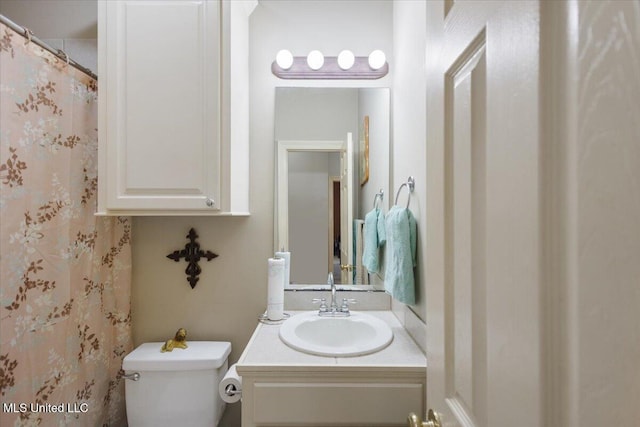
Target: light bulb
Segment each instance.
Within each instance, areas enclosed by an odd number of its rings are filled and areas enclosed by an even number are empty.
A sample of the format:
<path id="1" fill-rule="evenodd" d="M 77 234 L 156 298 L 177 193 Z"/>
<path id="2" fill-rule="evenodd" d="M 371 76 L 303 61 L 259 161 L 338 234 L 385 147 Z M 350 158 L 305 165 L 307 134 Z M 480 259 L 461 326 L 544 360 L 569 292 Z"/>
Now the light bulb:
<path id="1" fill-rule="evenodd" d="M 344 50 L 339 53 L 337 60 L 339 67 L 343 70 L 347 70 L 351 68 L 354 64 L 355 62 L 355 57 L 353 53 L 348 50 Z"/>
<path id="2" fill-rule="evenodd" d="M 276 56 L 276 62 L 281 69 L 288 70 L 293 64 L 294 60 L 293 56 L 289 50 L 283 49 L 278 52 Z"/>
<path id="3" fill-rule="evenodd" d="M 371 69 L 376 70 L 380 69 L 381 68 L 385 65 L 386 61 L 386 57 L 384 53 L 380 50 L 375 50 L 370 53 L 370 54 L 368 58 L 368 62 Z"/>
<path id="4" fill-rule="evenodd" d="M 308 54 L 307 59 L 307 63 L 309 67 L 313 70 L 318 70 L 323 66 L 324 62 L 324 58 L 323 54 L 319 51 L 317 50 L 313 50 Z"/>

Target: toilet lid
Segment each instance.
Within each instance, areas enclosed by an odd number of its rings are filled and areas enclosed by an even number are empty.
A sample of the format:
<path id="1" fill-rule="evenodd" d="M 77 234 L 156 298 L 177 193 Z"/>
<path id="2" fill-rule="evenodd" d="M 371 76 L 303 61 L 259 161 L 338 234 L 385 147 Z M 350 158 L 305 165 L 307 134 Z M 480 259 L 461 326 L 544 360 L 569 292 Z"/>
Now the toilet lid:
<path id="1" fill-rule="evenodd" d="M 141 344 L 124 358 L 122 366 L 124 370 L 154 371 L 216 369 L 222 366 L 227 359 L 231 349 L 231 342 L 207 341 L 189 341 L 186 349 L 177 348 L 170 352 L 161 352 L 163 342 L 153 342 Z"/>

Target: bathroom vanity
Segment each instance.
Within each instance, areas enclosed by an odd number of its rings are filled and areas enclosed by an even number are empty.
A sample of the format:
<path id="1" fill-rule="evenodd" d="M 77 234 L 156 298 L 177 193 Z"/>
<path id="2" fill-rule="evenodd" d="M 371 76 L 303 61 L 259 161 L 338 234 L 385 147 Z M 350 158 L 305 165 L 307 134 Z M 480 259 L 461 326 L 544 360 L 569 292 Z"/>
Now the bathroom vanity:
<path id="1" fill-rule="evenodd" d="M 280 325 L 259 324 L 235 367 L 242 378 L 242 426 L 406 426 L 406 416 L 411 412 L 425 413 L 426 359 L 424 354 L 404 329 L 391 311 L 366 311 L 388 324 L 393 332 L 393 339 L 387 347 L 374 353 L 355 357 L 332 357 L 312 355 L 292 349 L 279 338 Z M 292 316 L 303 312 L 291 312 Z"/>

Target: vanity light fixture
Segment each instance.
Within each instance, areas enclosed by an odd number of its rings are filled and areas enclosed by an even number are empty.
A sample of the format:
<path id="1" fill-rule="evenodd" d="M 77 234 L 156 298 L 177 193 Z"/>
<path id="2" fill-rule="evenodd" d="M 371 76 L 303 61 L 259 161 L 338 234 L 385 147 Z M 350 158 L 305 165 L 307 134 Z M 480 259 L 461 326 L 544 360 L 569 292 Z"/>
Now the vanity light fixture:
<path id="1" fill-rule="evenodd" d="M 289 50 L 283 49 L 278 52 L 276 56 L 276 62 L 279 67 L 285 70 L 286 70 L 290 69 L 293 64 L 294 60 L 293 56 Z"/>
<path id="2" fill-rule="evenodd" d="M 371 69 L 376 70 L 380 69 L 381 68 L 385 65 L 386 61 L 386 57 L 383 51 L 379 50 L 375 50 L 370 53 L 370 54 L 368 58 L 368 63 Z"/>
<path id="3" fill-rule="evenodd" d="M 324 64 L 324 56 L 321 52 L 317 50 L 310 51 L 307 57 L 307 63 L 309 67 L 310 68 L 315 71 L 319 70 Z"/>
<path id="4" fill-rule="evenodd" d="M 341 51 L 338 56 L 324 56 L 319 50 L 313 50 L 306 56 L 293 56 L 289 50 L 281 50 L 276 54 L 276 59 L 272 64 L 271 68 L 274 75 L 282 79 L 378 79 L 388 74 L 389 68 L 384 52 L 375 49 L 369 56 L 355 56 L 353 52 L 346 50 Z"/>
<path id="5" fill-rule="evenodd" d="M 355 62 L 355 57 L 353 53 L 349 50 L 344 50 L 339 53 L 339 54 L 337 58 L 337 62 L 339 66 L 342 70 L 348 70 L 352 68 Z"/>

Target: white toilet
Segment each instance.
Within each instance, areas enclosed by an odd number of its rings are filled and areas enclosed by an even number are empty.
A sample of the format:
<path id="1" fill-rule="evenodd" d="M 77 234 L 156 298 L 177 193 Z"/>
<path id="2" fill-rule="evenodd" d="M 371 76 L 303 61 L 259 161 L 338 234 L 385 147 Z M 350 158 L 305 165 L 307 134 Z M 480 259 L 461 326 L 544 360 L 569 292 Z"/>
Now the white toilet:
<path id="1" fill-rule="evenodd" d="M 212 427 L 217 425 L 225 409 L 225 404 L 219 394 L 218 385 L 228 370 L 228 356 L 231 350 L 230 342 L 188 341 L 188 347 L 184 349 L 177 348 L 170 352 L 160 352 L 163 342 L 143 343 L 123 359 L 123 369 L 125 373 L 125 386 L 127 419 L 129 427 L 166 426 Z"/>

